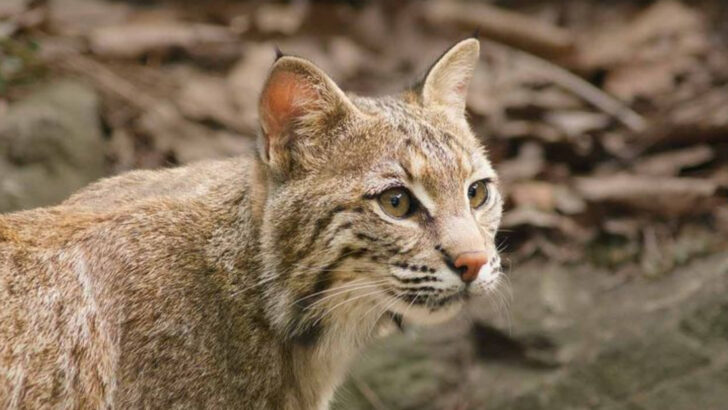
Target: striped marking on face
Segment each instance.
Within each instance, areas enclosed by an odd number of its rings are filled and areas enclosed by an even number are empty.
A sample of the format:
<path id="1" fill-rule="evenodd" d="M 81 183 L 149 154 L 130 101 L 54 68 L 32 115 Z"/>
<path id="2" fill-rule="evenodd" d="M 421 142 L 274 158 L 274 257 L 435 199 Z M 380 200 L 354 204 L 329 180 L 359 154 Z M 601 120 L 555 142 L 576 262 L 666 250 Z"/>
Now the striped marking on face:
<path id="1" fill-rule="evenodd" d="M 421 183 L 417 181 L 412 184 L 409 188 L 412 193 L 419 202 L 426 210 L 431 217 L 435 217 L 437 212 L 437 204 L 428 193 L 425 187 Z"/>

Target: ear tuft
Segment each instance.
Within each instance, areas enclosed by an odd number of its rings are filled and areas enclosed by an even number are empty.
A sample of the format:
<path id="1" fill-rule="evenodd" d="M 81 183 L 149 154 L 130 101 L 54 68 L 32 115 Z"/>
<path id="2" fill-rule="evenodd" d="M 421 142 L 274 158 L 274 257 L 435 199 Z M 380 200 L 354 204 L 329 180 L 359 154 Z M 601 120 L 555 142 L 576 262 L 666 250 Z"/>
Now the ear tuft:
<path id="1" fill-rule="evenodd" d="M 458 43 L 451 48 L 432 66 L 425 79 L 422 89 L 422 97 L 424 106 L 443 108 L 457 116 L 464 115 L 468 88 L 479 57 L 480 46 L 477 38 L 468 38 Z"/>
<path id="2" fill-rule="evenodd" d="M 282 57 L 284 57 L 284 53 L 281 50 L 276 44 L 274 48 L 275 50 L 275 60 L 273 61 L 277 61 Z"/>

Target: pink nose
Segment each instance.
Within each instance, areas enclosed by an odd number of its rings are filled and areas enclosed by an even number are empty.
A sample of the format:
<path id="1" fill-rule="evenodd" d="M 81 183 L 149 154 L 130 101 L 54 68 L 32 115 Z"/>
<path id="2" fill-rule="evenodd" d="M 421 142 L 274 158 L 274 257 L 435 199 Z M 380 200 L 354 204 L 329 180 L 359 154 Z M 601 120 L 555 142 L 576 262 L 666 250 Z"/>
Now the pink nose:
<path id="1" fill-rule="evenodd" d="M 465 252 L 458 255 L 453 265 L 457 268 L 463 268 L 463 272 L 461 274 L 461 278 L 463 281 L 468 283 L 474 281 L 477 277 L 481 267 L 487 263 L 488 259 L 485 252 L 478 251 L 474 252 Z"/>

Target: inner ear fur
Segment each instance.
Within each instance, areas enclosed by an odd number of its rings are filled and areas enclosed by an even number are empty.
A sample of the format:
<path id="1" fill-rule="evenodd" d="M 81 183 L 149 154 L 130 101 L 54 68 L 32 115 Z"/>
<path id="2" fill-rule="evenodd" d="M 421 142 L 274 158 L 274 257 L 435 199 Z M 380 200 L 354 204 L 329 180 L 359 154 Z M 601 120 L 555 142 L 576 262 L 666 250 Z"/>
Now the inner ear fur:
<path id="1" fill-rule="evenodd" d="M 356 107 L 330 77 L 309 61 L 297 57 L 283 56 L 275 62 L 261 94 L 259 105 L 259 115 L 262 132 L 261 156 L 268 162 L 278 162 L 290 157 L 287 148 L 295 138 L 316 138 L 325 134 L 327 129 L 348 116 L 358 112 Z"/>
<path id="2" fill-rule="evenodd" d="M 443 54 L 430 69 L 425 77 L 421 90 L 421 96 L 424 106 L 441 108 L 455 115 L 460 116 L 464 114 L 468 89 L 479 58 L 480 47 L 478 39 L 468 38 L 457 43 Z"/>

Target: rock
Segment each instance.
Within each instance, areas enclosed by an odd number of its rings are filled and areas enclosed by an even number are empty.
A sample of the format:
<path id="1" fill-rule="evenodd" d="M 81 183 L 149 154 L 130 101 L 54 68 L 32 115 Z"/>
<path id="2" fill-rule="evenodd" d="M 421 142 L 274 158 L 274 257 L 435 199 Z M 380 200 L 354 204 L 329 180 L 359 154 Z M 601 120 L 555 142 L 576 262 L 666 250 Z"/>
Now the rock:
<path id="1" fill-rule="evenodd" d="M 689 334 L 703 339 L 712 338 L 719 338 L 728 341 L 728 302 L 720 304 L 708 304 L 697 309 L 692 316 L 685 319 L 681 325 L 682 329 Z"/>
<path id="2" fill-rule="evenodd" d="M 709 363 L 709 359 L 686 343 L 682 343 L 669 335 L 654 335 L 654 339 L 643 340 L 638 342 L 618 345 L 603 353 L 592 363 L 577 371 L 588 384 L 598 386 L 612 398 L 620 400 L 639 392 L 647 390 L 661 382 L 678 377 Z"/>
<path id="3" fill-rule="evenodd" d="M 94 90 L 75 82 L 63 81 L 46 86 L 25 99 L 11 105 L 0 123 L 0 212 L 5 212 L 48 205 L 59 202 L 71 193 L 105 174 L 105 149 L 98 112 L 98 98 Z"/>
<path id="4" fill-rule="evenodd" d="M 635 400 L 641 409 L 661 409 L 682 410 L 705 409 L 723 409 L 728 401 L 728 392 L 725 387 L 728 382 L 728 368 L 722 371 L 696 375 L 674 385 L 670 385 L 644 396 L 640 396 Z"/>

